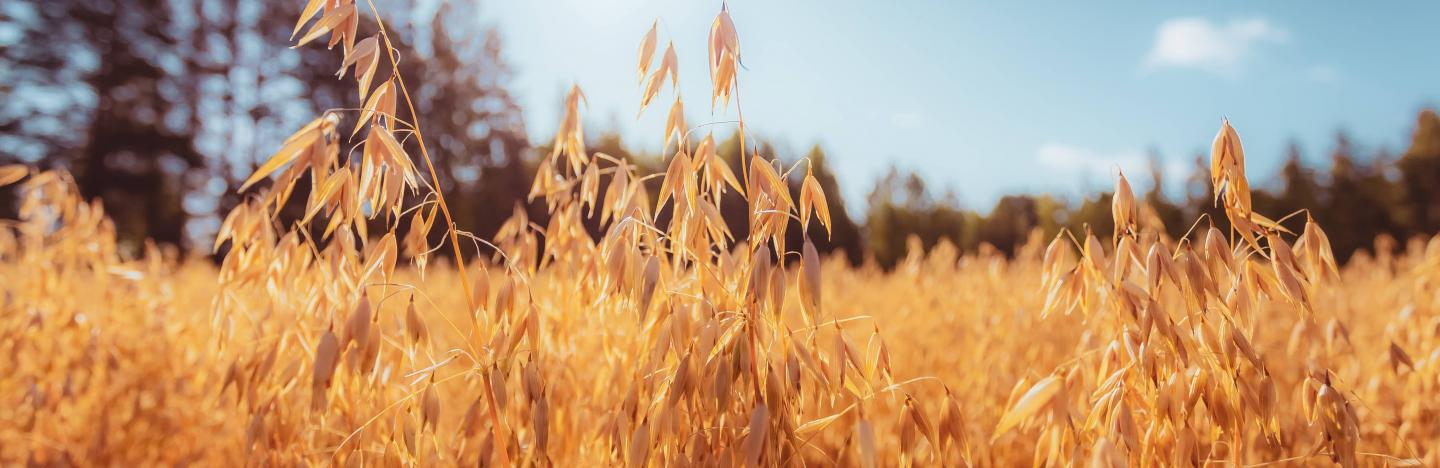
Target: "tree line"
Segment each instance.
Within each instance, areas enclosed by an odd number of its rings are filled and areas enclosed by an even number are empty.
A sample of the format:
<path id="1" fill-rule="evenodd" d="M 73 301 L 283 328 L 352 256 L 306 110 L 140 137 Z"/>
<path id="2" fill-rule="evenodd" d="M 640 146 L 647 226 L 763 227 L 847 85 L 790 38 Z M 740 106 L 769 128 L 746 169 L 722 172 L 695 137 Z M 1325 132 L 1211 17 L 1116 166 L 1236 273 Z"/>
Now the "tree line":
<path id="1" fill-rule="evenodd" d="M 1419 112 L 1408 148 L 1398 156 L 1382 149 L 1363 155 L 1344 132 L 1337 133 L 1328 154 L 1328 165 L 1311 166 L 1296 143 L 1289 145 L 1274 183 L 1257 185 L 1252 197 L 1256 211 L 1275 217 L 1292 216 L 1282 223 L 1298 233 L 1308 215 L 1327 228 L 1337 258 L 1343 262 L 1360 251 L 1394 250 L 1408 239 L 1440 233 L 1440 119 L 1432 108 Z M 1079 234 L 1090 230 L 1102 236 L 1112 231 L 1110 192 L 1100 192 L 1073 203 L 1048 195 L 1012 195 L 1002 197 L 987 215 L 960 207 L 953 195 L 935 195 L 918 175 L 893 169 L 878 180 L 870 195 L 866 224 L 867 250 L 881 266 L 890 266 L 905 256 L 912 235 L 926 249 L 943 240 L 967 252 L 988 248 L 1012 255 L 1034 230 L 1049 238 L 1066 229 Z M 1214 194 L 1209 179 L 1208 155 L 1197 155 L 1180 197 L 1173 197 L 1153 157 L 1150 172 L 1151 188 L 1142 198 L 1141 218 L 1176 239 L 1193 227 L 1183 221 L 1203 218 L 1223 231 L 1230 229 L 1222 210 L 1213 204 Z M 1129 174 L 1131 180 L 1145 175 Z"/>
<path id="2" fill-rule="evenodd" d="M 0 17 L 0 25 L 20 33 L 0 47 L 0 93 L 10 97 L 0 102 L 0 164 L 18 162 L 73 171 L 84 196 L 101 198 L 124 244 L 136 250 L 147 239 L 202 254 L 221 216 L 243 200 L 239 184 L 294 129 L 326 110 L 342 111 L 355 100 L 330 71 L 340 69 L 338 55 L 315 48 L 287 48 L 301 1 L 273 0 L 17 0 Z M 395 1 L 380 2 L 395 14 L 389 27 L 405 54 L 399 64 L 417 108 L 401 116 L 421 123 L 445 194 L 460 228 L 484 237 L 491 235 L 518 206 L 543 226 L 546 210 L 525 198 L 545 147 L 528 142 L 521 109 L 507 90 L 512 71 L 503 56 L 503 42 L 493 29 L 474 28 L 475 0 L 449 0 L 428 8 Z M 857 265 L 869 261 L 888 268 L 916 248 L 929 249 L 944 240 L 962 250 L 1012 254 L 1033 235 L 1053 236 L 1062 229 L 1110 233 L 1109 192 L 1073 201 L 1049 195 L 1007 195 L 985 212 L 962 206 L 953 192 L 933 190 L 920 175 L 893 167 L 875 180 L 863 212 L 843 199 L 824 150 L 818 145 L 803 154 L 782 154 L 768 141 L 749 141 L 746 146 L 797 170 L 789 182 L 796 197 L 805 164 L 810 164 L 830 203 L 835 229 L 816 244 L 821 251 L 839 253 Z M 1440 232 L 1440 120 L 1432 109 L 1419 112 L 1409 147 L 1398 156 L 1382 150 L 1364 154 L 1342 132 L 1329 147 L 1328 165 L 1312 166 L 1293 143 L 1275 182 L 1254 193 L 1255 209 L 1277 217 L 1306 210 L 1328 230 L 1337 258 L 1397 241 Z M 1228 228 L 1209 191 L 1207 155 L 1198 155 L 1182 190 L 1171 190 L 1153 166 L 1141 216 L 1175 238 L 1192 227 L 1182 221 L 1205 214 L 1222 229 Z M 599 132 L 590 149 L 630 159 L 651 173 L 664 171 L 664 157 L 635 151 L 616 133 Z M 719 155 L 740 175 L 741 145 L 736 135 L 717 135 Z M 745 205 L 737 198 L 721 202 L 721 212 L 733 230 L 745 230 Z M 0 190 L 0 217 L 15 216 L 14 187 Z M 302 183 L 287 212 L 298 218 L 308 184 Z M 1285 223 L 1298 228 L 1306 215 L 1299 214 Z M 799 229 L 792 229 L 792 245 L 799 245 Z M 406 148 L 416 155 L 415 141 L 406 141 Z"/>
<path id="3" fill-rule="evenodd" d="M 347 122 L 355 122 L 353 86 L 336 78 L 340 57 L 322 48 L 288 48 L 303 2 L 280 0 L 16 0 L 0 11 L 0 28 L 18 33 L 0 48 L 0 95 L 0 163 L 22 162 L 44 168 L 64 168 L 72 172 L 84 197 L 102 199 L 123 245 L 136 249 L 146 238 L 184 250 L 205 251 L 224 214 L 243 201 L 239 185 L 292 132 L 325 111 L 349 112 Z M 419 115 L 442 185 L 462 226 L 496 227 L 510 214 L 510 203 L 525 196 L 527 141 L 520 108 L 506 89 L 511 72 L 501 55 L 502 45 L 495 31 L 472 27 L 478 1 L 423 2 L 379 0 L 400 57 L 398 63 L 415 104 L 413 119 Z M 14 187 L 0 190 L 0 217 L 15 217 Z M 309 183 L 303 183 L 293 198 L 304 201 Z M 388 78 L 388 66 L 380 66 L 375 83 Z M 414 141 L 406 141 L 407 151 L 416 152 Z M 295 214 L 300 205 L 285 208 Z"/>

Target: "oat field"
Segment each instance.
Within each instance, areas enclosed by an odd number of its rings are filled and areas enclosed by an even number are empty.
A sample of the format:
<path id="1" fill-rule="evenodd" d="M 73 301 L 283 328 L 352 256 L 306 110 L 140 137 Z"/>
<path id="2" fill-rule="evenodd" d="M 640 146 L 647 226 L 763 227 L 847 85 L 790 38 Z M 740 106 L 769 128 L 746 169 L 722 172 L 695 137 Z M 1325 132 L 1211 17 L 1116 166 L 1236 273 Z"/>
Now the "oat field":
<path id="1" fill-rule="evenodd" d="M 98 203 L 81 197 L 68 173 L 0 167 L 0 183 L 21 186 L 21 217 L 0 227 L 0 464 L 52 466 L 252 465 L 455 466 L 1440 466 L 1440 239 L 1408 241 L 1396 255 L 1359 256 L 1342 267 L 1335 262 L 1323 227 L 1310 220 L 1296 233 L 1252 209 L 1241 137 L 1226 121 L 1214 138 L 1210 176 L 1227 219 L 1197 219 L 1184 238 L 1169 238 L 1119 175 L 1112 210 L 1117 232 L 1035 234 L 1013 259 L 988 252 L 963 255 L 945 243 L 923 254 L 918 247 L 891 272 L 821 257 L 811 243 L 785 244 L 786 231 L 802 230 L 810 240 L 829 234 L 830 207 L 805 162 L 783 167 L 754 152 L 738 175 L 718 158 L 714 138 L 687 124 L 675 85 L 677 52 L 655 29 L 637 32 L 641 109 L 667 101 L 666 171 L 644 174 L 635 163 L 585 149 L 583 92 L 572 89 L 550 153 L 544 155 L 530 195 L 552 215 L 544 225 L 517 211 L 494 238 L 482 239 L 453 224 L 419 128 L 408 120 L 409 95 L 384 26 L 361 31 L 360 14 L 385 16 L 366 2 L 311 0 L 296 27 L 296 46 L 335 48 L 358 92 L 355 109 L 327 112 L 293 133 L 244 185 L 250 198 L 225 219 L 215 243 L 225 254 L 219 266 L 152 248 L 136 259 L 118 254 L 114 230 Z M 695 106 L 740 107 L 741 41 L 727 11 L 720 10 L 709 30 L 707 55 L 713 92 Z M 725 225 L 717 205 L 725 193 L 741 193 L 751 215 L 746 230 Z M 599 221 L 603 235 L 587 235 L 583 221 Z M 299 217 L 280 214 L 286 204 L 304 206 Z M 784 181 L 804 180 L 796 197 Z"/>

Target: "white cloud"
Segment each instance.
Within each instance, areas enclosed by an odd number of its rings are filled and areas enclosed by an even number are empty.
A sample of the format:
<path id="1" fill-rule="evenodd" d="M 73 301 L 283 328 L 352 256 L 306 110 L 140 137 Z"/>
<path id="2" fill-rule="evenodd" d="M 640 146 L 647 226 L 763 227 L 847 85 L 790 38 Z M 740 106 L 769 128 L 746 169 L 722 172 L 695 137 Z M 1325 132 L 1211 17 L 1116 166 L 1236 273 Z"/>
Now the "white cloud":
<path id="1" fill-rule="evenodd" d="M 1242 72 L 1242 66 L 1246 58 L 1252 55 L 1257 46 L 1264 43 L 1283 43 L 1289 40 L 1289 32 L 1262 18 L 1234 19 L 1223 25 L 1201 18 L 1178 18 L 1164 21 L 1157 30 L 1154 43 L 1142 67 L 1142 71 L 1148 71 L 1156 68 L 1171 67 L 1198 69 L 1224 77 L 1237 78 Z"/>
<path id="2" fill-rule="evenodd" d="M 1092 149 L 1058 143 L 1046 143 L 1037 148 L 1035 160 L 1043 167 L 1053 172 L 1066 172 L 1084 176 L 1103 176 L 1107 184 L 1118 174 L 1117 170 L 1124 172 L 1133 185 L 1139 180 L 1149 180 L 1150 161 L 1148 156 L 1141 151 L 1131 150 L 1116 152 L 1100 152 Z M 1180 161 L 1169 161 L 1161 160 L 1161 175 L 1167 180 L 1183 180 L 1187 171 L 1187 165 Z"/>
<path id="3" fill-rule="evenodd" d="M 1306 79 L 1319 83 L 1328 84 L 1332 84 L 1337 82 L 1341 79 L 1339 72 L 1335 67 L 1326 65 L 1312 67 L 1305 72 Z"/>

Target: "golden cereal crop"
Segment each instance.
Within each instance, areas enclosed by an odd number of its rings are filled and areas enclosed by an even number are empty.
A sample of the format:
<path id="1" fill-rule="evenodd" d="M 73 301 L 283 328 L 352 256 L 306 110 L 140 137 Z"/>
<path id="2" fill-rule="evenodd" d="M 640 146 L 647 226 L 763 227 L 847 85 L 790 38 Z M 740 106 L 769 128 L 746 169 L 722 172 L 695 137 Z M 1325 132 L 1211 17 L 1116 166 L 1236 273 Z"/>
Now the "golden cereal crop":
<path id="1" fill-rule="evenodd" d="M 1139 204 L 1122 174 L 1116 182 L 1113 233 L 1064 233 L 1052 239 L 1033 238 L 1012 260 L 990 252 L 963 256 L 950 244 L 912 254 L 892 272 L 821 258 L 812 244 L 785 245 L 787 229 L 823 237 L 831 227 L 828 203 L 808 167 L 797 195 L 784 182 L 800 173 L 753 152 L 739 175 L 719 160 L 714 140 L 684 123 L 682 100 L 674 93 L 665 132 L 668 166 L 663 174 L 642 174 L 631 162 L 585 149 L 580 88 L 572 88 L 551 154 L 545 154 L 531 192 L 552 214 L 546 226 L 518 211 L 492 239 L 479 239 L 453 224 L 418 127 L 402 118 L 410 102 L 386 29 L 362 32 L 353 1 L 311 0 L 296 28 L 297 46 L 328 38 L 358 86 L 360 110 L 326 113 L 293 134 L 244 184 L 260 188 L 225 220 L 216 243 L 229 249 L 220 266 L 179 261 L 153 247 L 138 259 L 121 258 L 100 204 L 82 199 L 67 173 L 0 167 L 0 184 L 22 183 L 22 216 L 0 228 L 0 464 L 133 465 L 840 466 L 1437 466 L 1440 457 L 1440 239 L 1412 243 L 1401 256 L 1364 257 L 1337 267 L 1324 230 L 1312 220 L 1296 233 L 1252 209 L 1240 135 L 1225 121 L 1212 146 L 1212 182 L 1232 230 L 1224 233 L 1202 218 L 1179 240 L 1138 219 Z M 740 106 L 740 36 L 723 9 L 708 30 L 712 106 Z M 652 26 L 638 48 L 643 109 L 676 85 L 676 49 L 668 43 L 655 66 L 660 37 Z M 716 206 L 727 191 L 742 194 L 750 212 L 747 231 L 733 232 Z M 278 215 L 299 184 L 306 184 L 303 218 Z M 592 239 L 581 223 L 598 219 L 604 234 Z M 443 245 L 429 245 L 431 229 L 445 232 Z M 357 141 L 360 158 L 338 156 Z"/>

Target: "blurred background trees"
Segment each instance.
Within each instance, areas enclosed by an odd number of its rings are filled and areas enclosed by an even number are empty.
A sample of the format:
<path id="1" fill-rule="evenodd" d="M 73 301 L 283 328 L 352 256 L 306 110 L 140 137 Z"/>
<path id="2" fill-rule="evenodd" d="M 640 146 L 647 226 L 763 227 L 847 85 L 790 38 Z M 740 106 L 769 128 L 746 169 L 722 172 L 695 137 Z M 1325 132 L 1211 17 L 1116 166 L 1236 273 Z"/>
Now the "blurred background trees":
<path id="1" fill-rule="evenodd" d="M 0 3 L 0 105 L 0 164 L 22 162 L 45 168 L 63 167 L 74 173 L 85 196 L 102 198 L 125 244 L 134 250 L 147 238 L 202 253 L 221 216 L 244 199 L 235 188 L 292 131 L 324 111 L 354 105 L 352 84 L 335 79 L 339 56 L 317 47 L 288 48 L 300 2 L 289 0 L 14 0 Z M 544 208 L 525 200 L 543 145 L 531 148 L 519 105 L 507 90 L 511 74 L 501 37 L 492 29 L 476 27 L 476 1 L 407 2 L 384 0 L 404 75 L 441 182 L 460 228 L 484 237 L 493 233 L 518 203 L 543 224 Z M 1110 231 L 1109 192 L 1072 200 L 1047 195 L 1009 194 L 983 210 L 963 206 L 953 190 L 932 188 L 920 175 L 896 166 L 876 178 L 863 207 L 846 202 L 821 145 L 791 155 L 770 142 L 751 140 L 745 146 L 791 169 L 790 186 L 796 196 L 806 163 L 812 165 L 834 216 L 834 232 L 814 237 L 820 251 L 846 255 L 847 260 L 891 267 L 914 247 L 929 249 L 944 241 L 966 251 L 989 249 L 1012 255 L 1036 232 L 1047 239 L 1064 229 L 1104 236 Z M 1279 173 L 1253 175 L 1256 209 L 1277 218 L 1306 209 L 1327 229 L 1338 258 L 1375 247 L 1377 237 L 1401 239 L 1440 232 L 1440 117 L 1431 109 L 1419 112 L 1409 146 L 1398 153 L 1358 146 L 1342 133 L 1322 146 L 1328 158 L 1308 158 L 1297 141 L 1282 155 L 1254 155 L 1250 158 L 1284 157 Z M 1207 155 L 1199 154 L 1187 180 L 1164 180 L 1153 152 L 1151 174 L 1126 174 L 1132 182 L 1149 181 L 1142 217 L 1174 238 L 1183 235 L 1199 215 L 1227 230 L 1224 216 L 1211 204 Z M 592 129 L 591 149 L 630 159 L 650 173 L 665 167 L 662 156 L 636 151 L 616 133 Z M 720 156 L 740 175 L 740 143 L 736 135 L 716 134 Z M 746 229 L 745 203 L 733 195 L 722 201 L 722 213 L 734 231 Z M 14 187 L 0 189 L 0 217 L 14 217 Z M 1300 213 L 1285 223 L 1298 229 L 1306 216 Z M 791 228 L 790 245 L 799 245 L 799 228 Z M 414 141 L 406 148 L 418 158 Z"/>
<path id="2" fill-rule="evenodd" d="M 221 216 L 243 200 L 235 189 L 291 132 L 327 109 L 354 107 L 353 84 L 335 79 L 339 55 L 316 47 L 293 49 L 287 47 L 302 3 L 289 0 L 18 0 L 0 5 L 0 28 L 7 40 L 0 48 L 0 92 L 9 97 L 0 104 L 0 162 L 25 162 L 47 168 L 64 167 L 73 172 L 84 195 L 103 199 L 125 245 L 136 246 L 146 237 L 185 248 L 205 248 Z M 475 12 L 475 2 L 381 2 L 392 14 L 388 25 L 404 59 L 400 61 L 445 192 L 450 193 L 458 224 L 497 227 L 513 201 L 525 193 L 524 153 L 528 145 L 519 107 L 504 88 L 510 71 L 502 59 L 499 35 L 458 20 L 475 16 L 446 14 L 456 8 Z M 0 206 L 13 212 L 13 193 L 5 191 Z M 508 209 L 496 213 L 486 205 L 499 203 Z"/>
<path id="3" fill-rule="evenodd" d="M 1408 214 L 1410 227 L 1415 233 L 1432 233 L 1440 231 L 1440 118 L 1433 109 L 1428 109 L 1420 113 L 1410 146 L 1399 160 L 1396 168 L 1399 172 L 1401 197 L 1404 203 L 1403 210 Z"/>
<path id="4" fill-rule="evenodd" d="M 1299 213 L 1282 223 L 1297 232 L 1303 227 L 1306 209 L 1326 229 L 1338 258 L 1343 261 L 1360 251 L 1373 251 L 1379 238 L 1401 241 L 1416 235 L 1432 235 L 1440 231 L 1440 119 L 1432 108 L 1420 111 L 1409 148 L 1396 160 L 1383 148 L 1363 152 L 1342 132 L 1338 131 L 1329 151 L 1329 167 L 1317 168 L 1308 164 L 1298 143 L 1291 143 L 1278 174 L 1252 174 L 1255 210 L 1276 218 Z M 1091 229 L 1100 237 L 1111 231 L 1110 192 L 1097 193 L 1072 204 L 1046 196 L 1007 195 L 987 214 L 961 209 L 946 197 L 935 200 L 915 173 L 902 174 L 893 169 L 877 180 L 871 195 L 866 227 L 868 253 L 882 266 L 889 267 L 906 255 L 907 238 L 914 235 L 926 249 L 942 236 L 964 250 L 978 250 L 984 243 L 1012 256 L 1031 229 L 1038 229 L 1047 240 L 1065 227 L 1079 234 Z M 1173 239 L 1183 235 L 1199 216 L 1223 230 L 1230 228 L 1221 210 L 1213 206 L 1207 154 L 1197 154 L 1181 200 L 1171 201 L 1159 168 L 1158 157 L 1151 157 L 1150 190 L 1142 196 L 1145 208 Z M 1145 176 L 1127 173 L 1132 184 Z M 1381 241 L 1377 244 L 1396 246 L 1402 243 Z"/>

